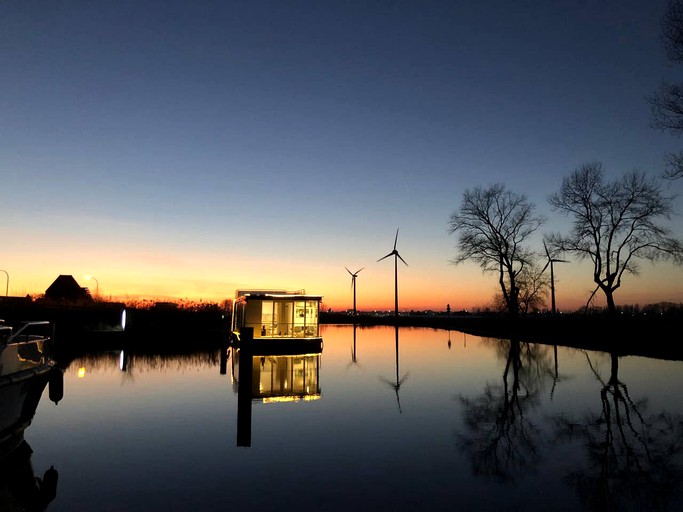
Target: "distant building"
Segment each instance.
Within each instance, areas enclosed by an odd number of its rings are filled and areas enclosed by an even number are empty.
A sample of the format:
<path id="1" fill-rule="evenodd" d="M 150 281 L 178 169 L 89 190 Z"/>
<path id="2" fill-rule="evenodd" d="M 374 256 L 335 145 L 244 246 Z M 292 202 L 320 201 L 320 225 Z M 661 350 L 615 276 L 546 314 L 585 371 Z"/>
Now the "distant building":
<path id="1" fill-rule="evenodd" d="M 72 275 L 60 275 L 47 289 L 44 296 L 46 299 L 72 301 L 92 301 L 91 295 L 88 289 L 80 286 L 79 285 Z"/>

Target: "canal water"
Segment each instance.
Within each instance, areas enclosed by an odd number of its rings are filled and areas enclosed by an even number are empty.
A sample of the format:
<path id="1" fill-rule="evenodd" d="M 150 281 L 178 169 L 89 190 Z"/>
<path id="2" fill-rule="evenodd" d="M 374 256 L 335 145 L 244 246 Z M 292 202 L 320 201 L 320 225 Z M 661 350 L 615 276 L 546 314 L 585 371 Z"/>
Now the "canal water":
<path id="1" fill-rule="evenodd" d="M 45 390 L 25 437 L 32 450 L 31 465 L 38 478 L 52 466 L 58 473 L 57 492 L 47 511 L 89 511 L 348 510 L 555 510 L 682 510 L 683 362 L 630 357 L 614 358 L 609 354 L 477 337 L 454 331 L 384 327 L 322 326 L 323 353 L 300 356 L 257 356 L 246 362 L 238 353 L 204 352 L 181 356 L 144 355 L 115 351 L 74 359 L 64 371 L 64 397 L 55 405 Z"/>

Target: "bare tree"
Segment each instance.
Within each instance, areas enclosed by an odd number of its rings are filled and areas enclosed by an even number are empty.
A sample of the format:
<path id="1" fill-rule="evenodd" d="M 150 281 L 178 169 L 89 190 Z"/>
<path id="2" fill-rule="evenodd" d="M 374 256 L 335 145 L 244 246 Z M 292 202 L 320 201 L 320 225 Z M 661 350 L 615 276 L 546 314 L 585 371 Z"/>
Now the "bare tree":
<path id="1" fill-rule="evenodd" d="M 652 123 L 653 127 L 679 135 L 683 132 L 683 84 L 663 81 L 658 89 L 650 99 L 653 118 Z M 683 0 L 671 0 L 662 20 L 662 37 L 667 58 L 673 63 L 683 63 Z M 667 159 L 664 177 L 670 179 L 683 178 L 683 152 L 667 154 Z"/>
<path id="2" fill-rule="evenodd" d="M 663 175 L 664 178 L 672 180 L 680 178 L 683 178 L 683 151 L 675 153 L 671 153 L 666 156 L 666 164 L 665 169 Z"/>
<path id="3" fill-rule="evenodd" d="M 550 285 L 550 281 L 544 274 L 543 270 L 539 270 L 535 264 L 525 267 L 518 277 L 518 282 L 520 290 L 519 300 L 520 306 L 520 311 L 525 314 L 528 313 L 535 313 L 541 311 L 544 307 Z"/>
<path id="4" fill-rule="evenodd" d="M 494 184 L 485 189 L 479 187 L 464 192 L 462 204 L 458 210 L 451 215 L 449 222 L 449 230 L 451 234 L 458 233 L 458 255 L 450 262 L 457 264 L 472 260 L 479 263 L 484 272 L 490 272 L 498 275 L 500 288 L 509 314 L 514 317 L 518 316 L 520 309 L 520 276 L 525 272 L 525 268 L 533 264 L 535 255 L 526 245 L 530 237 L 545 220 L 541 217 L 534 214 L 535 207 L 525 196 L 508 191 L 503 184 Z"/>
<path id="5" fill-rule="evenodd" d="M 539 270 L 537 265 L 533 264 L 525 266 L 517 276 L 516 282 L 519 289 L 519 294 L 518 298 L 519 306 L 519 312 L 524 315 L 531 313 L 538 313 L 544 309 L 550 287 L 550 281 L 545 275 L 543 271 Z M 492 310 L 499 312 L 506 312 L 508 308 L 502 293 L 496 293 L 493 298 L 492 303 Z"/>
<path id="6" fill-rule="evenodd" d="M 654 179 L 648 179 L 645 174 L 637 172 L 628 173 L 612 182 L 605 181 L 601 163 L 592 163 L 581 166 L 563 181 L 560 191 L 550 196 L 548 201 L 554 210 L 562 212 L 574 218 L 573 226 L 569 235 L 552 234 L 549 238 L 550 244 L 556 251 L 572 253 L 580 259 L 589 258 L 593 263 L 593 279 L 597 286 L 588 300 L 589 304 L 598 289 L 603 291 L 607 302 L 608 312 L 611 316 L 616 315 L 614 292 L 621 287 L 623 276 L 628 273 L 638 275 L 637 259 L 655 261 L 662 258 L 670 258 L 680 264 L 683 251 L 679 241 L 670 236 L 670 231 L 656 222 L 661 219 L 668 219 L 672 211 L 672 198 L 666 197 Z"/>

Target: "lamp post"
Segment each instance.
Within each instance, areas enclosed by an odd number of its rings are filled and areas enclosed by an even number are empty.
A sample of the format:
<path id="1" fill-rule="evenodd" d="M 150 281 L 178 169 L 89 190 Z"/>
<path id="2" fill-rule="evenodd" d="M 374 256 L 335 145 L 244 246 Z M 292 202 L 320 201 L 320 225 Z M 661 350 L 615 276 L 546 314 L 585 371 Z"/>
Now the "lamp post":
<path id="1" fill-rule="evenodd" d="M 99 296 L 99 283 L 97 279 L 90 275 L 88 275 L 84 277 L 87 280 L 94 280 L 96 284 L 96 291 L 95 295 L 98 296 Z"/>
<path id="2" fill-rule="evenodd" d="M 6 296 L 8 296 L 9 282 L 9 275 L 7 271 L 5 270 L 0 269 L 0 272 L 4 272 L 6 275 Z"/>

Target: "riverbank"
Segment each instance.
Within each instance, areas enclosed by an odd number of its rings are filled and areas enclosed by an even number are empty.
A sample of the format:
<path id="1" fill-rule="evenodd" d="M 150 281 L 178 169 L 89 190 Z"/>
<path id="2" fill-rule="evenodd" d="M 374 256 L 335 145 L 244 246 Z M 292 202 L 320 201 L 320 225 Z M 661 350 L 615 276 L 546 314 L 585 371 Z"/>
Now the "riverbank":
<path id="1" fill-rule="evenodd" d="M 488 338 L 515 339 L 521 341 L 608 352 L 621 356 L 631 355 L 683 361 L 683 342 L 680 337 L 683 318 L 679 315 L 655 315 L 624 316 L 612 319 L 599 315 L 588 315 L 574 314 L 553 316 L 549 315 L 535 315 L 514 319 L 497 315 L 408 315 L 392 316 L 360 315 L 354 316 L 343 313 L 327 313 L 321 313 L 320 322 L 326 324 L 355 324 L 361 326 L 383 325 L 407 327 L 422 327 L 446 330 L 454 330 Z"/>
<path id="2" fill-rule="evenodd" d="M 361 326 L 377 325 L 426 328 L 457 331 L 484 337 L 506 339 L 608 352 L 621 356 L 631 355 L 683 361 L 683 342 L 680 335 L 683 318 L 682 314 L 621 316 L 612 320 L 600 315 L 565 314 L 561 315 L 533 315 L 514 320 L 498 315 L 437 314 L 385 315 L 361 314 L 354 316 L 347 313 L 321 312 L 318 319 L 321 324 L 355 324 Z M 227 343 L 229 336 L 230 312 L 216 308 L 186 309 L 163 304 L 150 308 L 131 308 L 119 303 L 97 302 L 82 304 L 55 303 L 21 300 L 17 301 L 0 301 L 0 318 L 15 325 L 24 320 L 49 320 L 55 327 L 55 340 L 58 348 L 71 352 L 117 349 L 152 350 L 159 352 L 186 352 L 219 348 Z"/>

